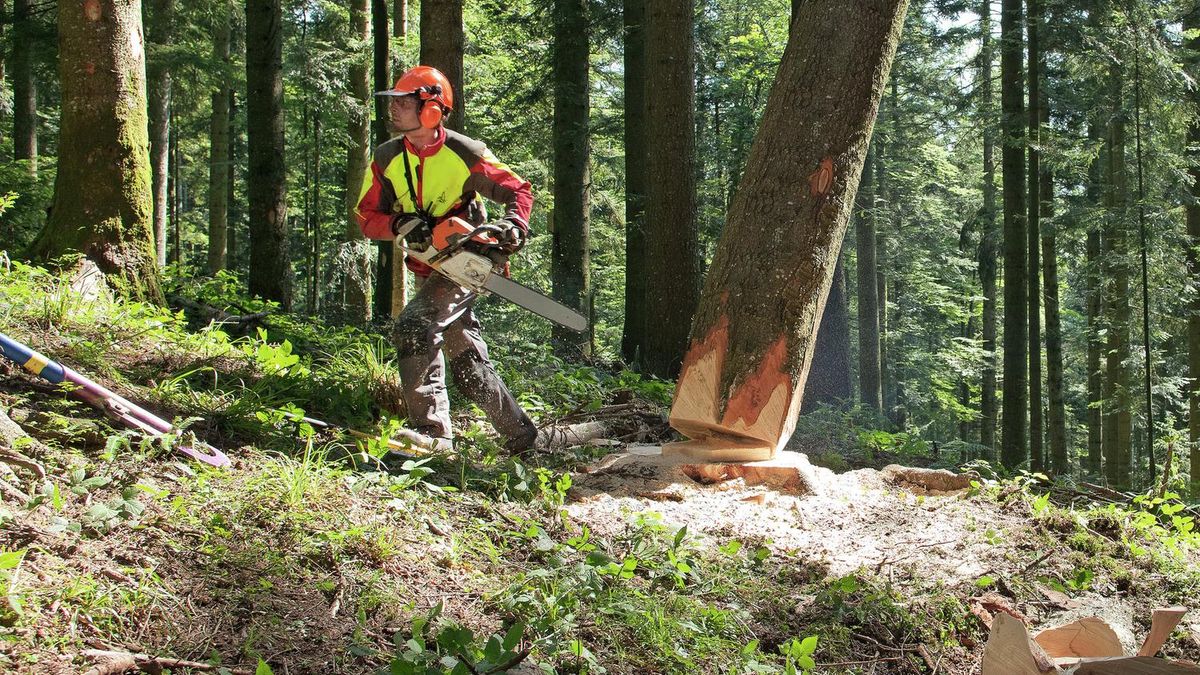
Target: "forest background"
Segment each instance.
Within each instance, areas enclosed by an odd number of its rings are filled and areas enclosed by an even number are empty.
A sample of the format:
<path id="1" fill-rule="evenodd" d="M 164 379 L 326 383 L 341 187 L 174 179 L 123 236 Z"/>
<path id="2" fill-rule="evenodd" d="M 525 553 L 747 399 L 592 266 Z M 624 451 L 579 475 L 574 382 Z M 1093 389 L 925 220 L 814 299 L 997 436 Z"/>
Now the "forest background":
<path id="1" fill-rule="evenodd" d="M 1196 8 L 1189 2 L 912 2 L 877 122 L 854 216 L 826 310 L 805 408 L 831 403 L 844 419 L 880 431 L 887 444 L 1133 488 L 1159 481 L 1200 496 L 1200 425 L 1196 388 L 1200 357 L 1193 237 L 1200 235 L 1196 200 Z M 576 2 L 288 2 L 250 0 L 246 7 L 199 0 L 153 0 L 144 9 L 156 252 L 168 295 L 195 295 L 203 277 L 207 303 L 246 289 L 331 324 L 383 325 L 408 291 L 388 265 L 389 251 L 370 249 L 349 217 L 367 147 L 387 137 L 368 95 L 417 62 L 461 63 L 462 105 L 451 124 L 480 139 L 535 186 L 534 237 L 515 265 L 515 277 L 591 314 L 594 329 L 582 338 L 559 334 L 514 307 L 487 300 L 481 313 L 500 356 L 553 343 L 558 355 L 672 378 L 677 373 L 704 264 L 710 260 L 788 37 L 790 3 L 723 0 L 683 3 L 693 20 L 672 24 L 656 3 Z M 45 226 L 63 154 L 86 150 L 59 146 L 59 56 L 73 45 L 51 2 L 7 1 L 3 9 L 4 88 L 0 95 L 2 144 L 0 242 L 12 253 L 61 254 L 35 242 Z M 257 92 L 250 76 L 282 83 L 281 132 L 266 149 L 283 159 L 272 171 L 249 170 Z M 277 221 L 272 252 L 251 195 L 260 179 L 285 187 L 286 218 Z M 690 123 L 663 130 L 662 102 L 689 102 Z M 656 58 L 683 62 L 694 76 L 681 88 Z M 279 261 L 285 271 L 264 283 L 255 254 Z M 650 159 L 670 155 L 685 172 L 645 171 Z M 58 199 L 87 199 L 90 186 L 60 184 Z M 281 21 L 244 21 L 261 10 Z"/>

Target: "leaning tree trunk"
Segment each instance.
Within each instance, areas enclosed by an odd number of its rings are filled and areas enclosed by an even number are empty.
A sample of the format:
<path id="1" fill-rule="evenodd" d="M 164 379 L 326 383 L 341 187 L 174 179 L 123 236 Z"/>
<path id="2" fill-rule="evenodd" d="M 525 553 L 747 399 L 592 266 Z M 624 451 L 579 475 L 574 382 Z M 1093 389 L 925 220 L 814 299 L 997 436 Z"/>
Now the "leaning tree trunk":
<path id="1" fill-rule="evenodd" d="M 671 413 L 671 425 L 692 440 L 670 446 L 673 452 L 716 460 L 770 459 L 785 444 L 795 427 L 820 320 L 861 173 L 878 106 L 903 25 L 907 0 L 820 0 L 800 6 L 752 149 L 705 285 Z"/>
<path id="2" fill-rule="evenodd" d="M 644 202 L 646 185 L 646 130 L 644 78 L 645 74 L 645 55 L 644 32 L 645 0 L 624 0 L 623 9 L 624 37 L 624 103 L 625 235 L 625 255 L 624 321 L 621 352 L 626 363 L 635 364 L 640 362 L 646 327 L 645 313 L 646 279 Z"/>
<path id="3" fill-rule="evenodd" d="M 209 213 L 208 270 L 211 275 L 226 268 L 227 259 L 228 207 L 227 183 L 230 165 L 230 107 L 230 88 L 226 79 L 230 73 L 231 57 L 230 45 L 231 29 L 228 2 L 219 6 L 214 35 L 214 57 L 225 67 L 211 96 L 209 185 L 208 198 Z"/>
<path id="4" fill-rule="evenodd" d="M 463 0 L 423 0 L 420 4 L 420 60 L 422 64 L 437 68 L 449 79 L 454 91 L 454 110 L 445 124 L 450 130 L 463 131 L 465 121 L 465 104 L 463 55 L 464 51 Z"/>
<path id="5" fill-rule="evenodd" d="M 554 93 L 553 141 L 554 169 L 553 197 L 554 201 L 554 225 L 552 235 L 552 278 L 554 299 L 588 316 L 590 295 L 589 234 L 589 38 L 589 20 L 586 0 L 556 0 L 553 9 L 554 30 L 552 66 Z M 577 332 L 555 325 L 553 331 L 555 348 L 562 356 L 573 357 L 589 353 L 592 331 Z"/>
<path id="6" fill-rule="evenodd" d="M 369 164 L 371 89 L 367 62 L 361 46 L 370 40 L 368 16 L 369 0 L 351 0 L 349 10 L 349 39 L 352 46 L 346 52 L 356 55 L 349 68 L 349 92 L 352 103 L 348 110 L 347 134 L 349 138 L 347 163 L 345 224 L 343 238 L 346 256 L 344 296 L 346 320 L 353 325 L 366 325 L 371 320 L 371 263 L 368 246 L 355 218 L 355 208 L 359 199 L 364 176 Z"/>
<path id="7" fill-rule="evenodd" d="M 53 208 L 47 223 L 30 250 L 34 258 L 47 260 L 69 252 L 80 252 L 94 263 L 124 295 L 157 303 L 163 300 L 152 246 L 149 147 L 147 133 L 145 65 L 139 0 L 95 0 L 85 3 L 60 2 L 58 6 L 59 62 L 62 102 L 59 146 L 65 150 L 59 157 Z"/>
<path id="8" fill-rule="evenodd" d="M 665 379 L 677 375 L 688 343 L 688 332 L 698 301 L 701 272 L 696 215 L 694 107 L 693 0 L 658 0 L 646 4 L 645 41 L 646 164 L 645 259 L 655 263 L 646 269 L 645 325 L 642 358 L 645 371 Z"/>
<path id="9" fill-rule="evenodd" d="M 29 160 L 30 173 L 36 173 L 38 152 L 37 135 L 37 89 L 34 68 L 35 29 L 32 16 L 34 4 L 33 0 L 14 0 L 13 9 L 14 26 L 11 59 L 11 75 L 13 82 L 13 124 L 14 160 Z"/>
<path id="10" fill-rule="evenodd" d="M 250 252 L 249 271 L 249 293 L 279 302 L 285 310 L 290 310 L 292 302 L 292 269 L 287 247 L 286 169 L 284 163 L 284 127 L 282 67 L 282 16 L 280 0 L 247 0 L 246 68 L 247 74 L 247 123 L 249 154 L 249 171 L 248 175 Z"/>

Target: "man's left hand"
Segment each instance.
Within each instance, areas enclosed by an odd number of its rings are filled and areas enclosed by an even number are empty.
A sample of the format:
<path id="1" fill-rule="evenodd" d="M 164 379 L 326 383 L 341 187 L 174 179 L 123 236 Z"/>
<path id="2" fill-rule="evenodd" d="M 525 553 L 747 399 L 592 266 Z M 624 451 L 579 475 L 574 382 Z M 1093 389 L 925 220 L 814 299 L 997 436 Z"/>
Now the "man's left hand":
<path id="1" fill-rule="evenodd" d="M 502 228 L 496 235 L 498 242 L 498 246 L 501 250 L 510 255 L 514 254 L 524 247 L 527 242 L 527 233 L 523 228 L 516 224 L 505 221 L 495 223 Z"/>

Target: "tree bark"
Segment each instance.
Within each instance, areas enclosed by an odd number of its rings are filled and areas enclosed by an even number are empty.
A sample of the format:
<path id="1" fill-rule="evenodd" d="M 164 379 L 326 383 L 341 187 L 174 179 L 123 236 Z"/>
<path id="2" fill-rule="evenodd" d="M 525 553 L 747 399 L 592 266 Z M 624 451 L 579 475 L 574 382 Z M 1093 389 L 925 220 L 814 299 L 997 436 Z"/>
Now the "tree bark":
<path id="1" fill-rule="evenodd" d="M 209 183 L 208 198 L 209 223 L 208 234 L 208 272 L 213 275 L 227 267 L 228 195 L 227 188 L 230 163 L 229 141 L 230 113 L 229 105 L 231 88 L 226 79 L 231 71 L 232 62 L 230 48 L 231 29 L 228 3 L 220 6 L 214 33 L 214 56 L 224 67 L 219 85 L 211 94 Z"/>
<path id="2" fill-rule="evenodd" d="M 1025 133 L 1023 76 L 1022 69 L 1021 0 L 1003 0 L 1001 20 L 1001 87 L 1003 139 L 1002 170 L 1004 214 L 1004 364 L 1003 404 L 1001 426 L 1001 462 L 1008 468 L 1017 468 L 1028 460 L 1026 418 L 1028 395 L 1028 367 L 1027 224 L 1026 220 L 1024 139 Z"/>
<path id="3" fill-rule="evenodd" d="M 1028 118 L 1029 141 L 1027 183 L 1028 187 L 1028 225 L 1027 229 L 1028 275 L 1028 297 L 1029 437 L 1030 467 L 1032 471 L 1041 472 L 1045 470 L 1043 439 L 1042 384 L 1042 361 L 1040 261 L 1041 196 L 1040 155 L 1040 64 L 1042 60 L 1039 33 L 1041 22 L 1041 0 L 1028 0 L 1027 30 Z"/>
<path id="4" fill-rule="evenodd" d="M 646 326 L 645 310 L 646 294 L 645 225 L 644 214 L 646 182 L 645 53 L 644 32 L 645 0 L 624 0 L 623 9 L 624 35 L 624 104 L 625 236 L 626 256 L 624 302 L 624 325 L 622 337 L 622 355 L 626 363 L 640 365 L 644 345 Z"/>
<path id="5" fill-rule="evenodd" d="M 554 161 L 554 225 L 552 235 L 552 279 L 554 299 L 586 315 L 590 298 L 589 231 L 589 20 L 586 0 L 555 0 L 553 9 L 552 74 L 554 86 L 553 149 Z M 579 333 L 555 325 L 552 331 L 556 352 L 567 357 L 590 353 L 590 330 Z"/>
<path id="6" fill-rule="evenodd" d="M 643 361 L 646 371 L 663 379 L 677 376 L 688 342 L 688 332 L 697 304 L 702 273 L 696 216 L 695 171 L 693 24 L 694 0 L 662 0 L 647 4 L 645 20 L 646 106 L 646 260 L 656 262 L 646 270 L 646 321 Z"/>
<path id="7" fill-rule="evenodd" d="M 1190 488 L 1192 500 L 1200 499 L 1200 295 L 1193 295 L 1188 305 L 1188 369 L 1190 380 L 1188 388 L 1189 424 Z M 1187 243 L 1186 257 L 1189 276 L 1194 287 L 1200 287 L 1200 151 L 1200 119 L 1193 118 L 1188 130 L 1188 171 L 1192 180 L 1189 198 L 1186 205 Z M 1200 60 L 1200 34 L 1187 40 L 1189 72 L 1195 77 L 1200 71 L 1197 65 Z M 1200 31 L 1200 7 L 1194 7 L 1184 16 L 1183 27 L 1185 31 Z M 1200 93 L 1193 89 L 1190 93 L 1193 104 L 1200 104 Z"/>
<path id="8" fill-rule="evenodd" d="M 1086 472 L 1091 476 L 1100 477 L 1103 467 L 1103 411 L 1109 404 L 1104 399 L 1104 373 L 1102 363 L 1103 346 L 1102 336 L 1104 308 L 1102 260 L 1101 223 L 1089 222 L 1086 243 L 1086 297 L 1087 337 L 1087 424 L 1088 447 Z M 1106 153 L 1102 152 L 1093 162 L 1089 169 L 1088 204 L 1099 207 L 1103 206 L 1102 189 L 1102 174 Z M 1100 140 L 1100 132 L 1097 124 L 1089 123 L 1088 134 L 1089 141 L 1098 144 Z"/>
<path id="9" fill-rule="evenodd" d="M 839 254 L 816 338 L 816 344 L 809 376 L 804 390 L 801 414 L 812 412 L 821 404 L 842 406 L 852 398 L 850 339 L 844 254 Z"/>
<path id="10" fill-rule="evenodd" d="M 996 206 L 994 146 L 994 119 L 992 72 L 994 44 L 991 34 L 992 29 L 991 0 L 983 0 L 980 7 L 981 21 L 981 42 L 979 84 L 979 112 L 981 120 L 983 149 L 983 207 L 980 218 L 979 274 L 983 299 L 981 332 L 984 355 L 981 383 L 981 415 L 980 442 L 990 460 L 996 457 L 996 430 L 998 418 L 998 407 L 996 397 L 997 273 L 996 263 L 998 235 L 995 222 Z"/>
<path id="11" fill-rule="evenodd" d="M 247 123 L 249 154 L 248 180 L 250 240 L 249 293 L 278 302 L 286 312 L 292 304 L 292 269 L 287 243 L 286 169 L 284 163 L 284 126 L 282 72 L 282 20 L 280 0 L 247 0 L 246 44 L 247 100 Z"/>
<path id="12" fill-rule="evenodd" d="M 374 316 L 381 318 L 398 316 L 393 301 L 394 274 L 403 274 L 404 266 L 402 262 L 403 256 L 395 242 L 382 241 L 375 242 L 376 252 L 377 283 L 374 296 Z M 371 0 L 372 72 L 374 91 L 390 89 L 393 85 L 390 68 L 390 58 L 389 25 L 386 0 Z M 374 145 L 379 145 L 390 139 L 391 133 L 387 97 L 374 97 L 373 103 L 375 115 L 373 127 Z"/>
<path id="13" fill-rule="evenodd" d="M 874 175 L 875 144 L 872 142 L 865 160 L 860 187 L 857 194 L 858 209 L 855 219 L 856 224 L 858 352 L 860 401 L 881 417 L 883 410 L 880 365 L 880 340 L 878 287 L 876 283 L 876 235 L 873 209 L 875 204 Z"/>
<path id="14" fill-rule="evenodd" d="M 356 55 L 349 68 L 349 95 L 353 104 L 349 108 L 347 132 L 349 139 L 348 149 L 343 239 L 347 262 L 344 291 L 346 320 L 353 325 L 367 325 L 371 319 L 371 259 L 368 245 L 357 223 L 354 210 L 360 198 L 365 174 L 369 165 L 371 92 L 368 65 L 361 48 L 370 40 L 368 0 L 351 0 L 349 8 L 349 43 L 347 52 Z"/>
<path id="15" fill-rule="evenodd" d="M 34 49 L 36 41 L 33 14 L 34 0 L 13 0 L 13 36 L 11 58 L 13 97 L 13 156 L 15 160 L 28 160 L 30 173 L 36 174 L 37 169 L 38 147 L 37 87 L 34 70 Z"/>
<path id="16" fill-rule="evenodd" d="M 406 38 L 408 33 L 408 4 L 407 0 L 393 0 L 392 35 L 394 37 Z"/>
<path id="17" fill-rule="evenodd" d="M 172 43 L 174 31 L 175 11 L 174 0 L 150 0 L 146 8 L 146 33 L 149 50 L 147 61 L 147 74 L 149 94 L 150 135 L 153 201 L 153 222 L 155 246 L 157 263 L 162 267 L 167 261 L 168 191 L 170 160 L 170 120 L 172 85 L 171 69 L 166 59 L 166 50 Z"/>
<path id="18" fill-rule="evenodd" d="M 1123 106 L 1123 71 L 1119 65 L 1112 65 L 1109 73 L 1110 97 L 1112 112 L 1108 131 L 1107 176 L 1108 180 L 1106 228 L 1103 239 L 1103 255 L 1107 269 L 1105 287 L 1111 291 L 1105 301 L 1108 327 L 1106 340 L 1104 397 L 1106 406 L 1103 419 L 1105 476 L 1110 485 L 1119 489 L 1131 487 L 1132 401 L 1128 363 L 1130 355 L 1130 320 L 1128 246 L 1126 231 L 1127 227 L 1128 189 L 1125 156 L 1126 133 Z"/>
<path id="19" fill-rule="evenodd" d="M 671 413 L 671 425 L 692 440 L 671 446 L 671 452 L 717 460 L 769 459 L 787 442 L 795 425 L 815 345 L 815 339 L 860 176 L 879 103 L 902 28 L 906 5 L 905 0 L 826 0 L 806 3 L 799 8 L 785 52 L 705 286 Z"/>
<path id="20" fill-rule="evenodd" d="M 1043 302 L 1045 317 L 1045 334 L 1048 410 L 1046 431 L 1049 444 L 1049 469 L 1057 476 L 1069 476 L 1071 469 L 1067 445 L 1063 355 L 1057 258 L 1057 223 L 1054 216 L 1054 183 L 1052 171 L 1043 164 L 1039 173 L 1042 222 L 1041 257 L 1043 280 Z M 1039 96 L 1039 119 L 1042 129 L 1050 129 L 1049 101 L 1044 93 Z M 1038 61 L 1039 76 L 1045 79 L 1045 56 Z"/>
<path id="21" fill-rule="evenodd" d="M 84 3 L 58 3 L 59 73 L 62 90 L 62 108 L 59 146 L 70 151 L 59 156 L 52 213 L 31 249 L 32 257 L 46 261 L 68 252 L 79 252 L 94 263 L 120 292 L 132 298 L 160 303 L 163 299 L 152 246 L 151 191 L 147 130 L 145 66 L 140 3 L 136 0 L 95 0 Z"/>
<path id="22" fill-rule="evenodd" d="M 236 189 L 237 179 L 237 171 L 239 164 L 239 129 L 237 123 L 237 98 L 235 92 L 232 88 L 229 92 L 229 114 L 230 120 L 228 136 L 230 161 L 227 179 L 227 268 L 236 273 L 240 268 L 239 263 L 240 259 L 239 252 L 240 239 L 238 234 L 242 210 L 237 199 Z M 235 30 L 234 36 L 238 35 Z"/>
<path id="23" fill-rule="evenodd" d="M 420 4 L 420 30 L 421 34 L 420 57 L 421 64 L 439 69 L 449 80 L 454 90 L 454 110 L 444 125 L 451 129 L 461 132 L 465 127 L 465 102 L 463 58 L 465 41 L 463 25 L 463 0 L 423 0 Z"/>

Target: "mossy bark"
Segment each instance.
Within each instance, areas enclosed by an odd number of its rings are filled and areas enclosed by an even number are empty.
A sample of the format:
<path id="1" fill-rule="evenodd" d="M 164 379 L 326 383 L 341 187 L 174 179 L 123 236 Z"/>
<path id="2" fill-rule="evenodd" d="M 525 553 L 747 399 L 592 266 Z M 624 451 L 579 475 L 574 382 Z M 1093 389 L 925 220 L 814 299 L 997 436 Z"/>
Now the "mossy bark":
<path id="1" fill-rule="evenodd" d="M 463 23 L 463 0 L 424 0 L 420 5 L 420 63 L 437 68 L 448 78 L 454 90 L 454 109 L 444 126 L 462 132 L 465 128 L 465 103 L 463 54 L 465 41 Z"/>
<path id="2" fill-rule="evenodd" d="M 151 209 L 151 178 L 147 124 L 145 61 L 139 0 L 86 0 L 80 3 L 62 2 L 58 8 L 59 48 L 59 71 L 62 88 L 62 110 L 59 147 L 64 149 L 59 158 L 52 212 L 46 225 L 31 247 L 31 256 L 42 261 L 78 251 L 94 262 L 118 291 L 134 299 L 163 302 L 153 248 Z"/>
<path id="3" fill-rule="evenodd" d="M 701 296 L 671 415 L 672 425 L 693 440 L 672 449 L 716 459 L 757 459 L 773 456 L 793 432 L 814 349 L 816 336 L 863 166 L 880 100 L 899 39 L 907 4 L 905 0 L 821 0 L 801 5 L 741 181 Z"/>

